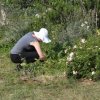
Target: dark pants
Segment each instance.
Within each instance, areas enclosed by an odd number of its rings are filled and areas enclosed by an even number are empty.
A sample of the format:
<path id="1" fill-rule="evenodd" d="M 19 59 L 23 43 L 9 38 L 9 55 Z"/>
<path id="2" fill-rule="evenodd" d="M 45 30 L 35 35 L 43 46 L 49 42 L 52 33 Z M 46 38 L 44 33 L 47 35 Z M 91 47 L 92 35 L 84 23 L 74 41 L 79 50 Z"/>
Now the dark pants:
<path id="1" fill-rule="evenodd" d="M 17 63 L 22 63 L 23 62 L 22 58 L 23 59 L 28 63 L 31 63 L 35 61 L 37 61 L 35 60 L 39 58 L 39 56 L 35 49 L 33 48 L 29 49 L 22 50 L 24 51 L 20 54 L 10 54 L 10 59 L 11 57 L 12 62 Z"/>

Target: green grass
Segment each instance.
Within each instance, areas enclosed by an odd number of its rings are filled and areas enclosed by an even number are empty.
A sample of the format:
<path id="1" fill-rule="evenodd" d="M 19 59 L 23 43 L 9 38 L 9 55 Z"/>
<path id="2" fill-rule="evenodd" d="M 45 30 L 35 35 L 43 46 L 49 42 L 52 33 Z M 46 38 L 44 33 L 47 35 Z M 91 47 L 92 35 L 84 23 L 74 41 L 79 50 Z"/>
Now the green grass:
<path id="1" fill-rule="evenodd" d="M 98 82 L 85 81 L 81 82 L 82 81 L 76 81 L 72 79 L 68 80 L 65 76 L 53 76 L 52 80 L 51 78 L 50 80 L 51 75 L 49 78 L 49 79 L 46 77 L 43 78 L 47 81 L 38 81 L 41 80 L 41 76 L 40 78 L 39 77 L 37 82 L 36 80 L 32 80 L 32 78 L 28 78 L 26 81 L 21 79 L 22 75 L 22 73 L 14 70 L 15 69 L 15 65 L 11 62 L 7 53 L 0 53 L 0 100 L 100 100 L 100 84 L 99 80 Z"/>

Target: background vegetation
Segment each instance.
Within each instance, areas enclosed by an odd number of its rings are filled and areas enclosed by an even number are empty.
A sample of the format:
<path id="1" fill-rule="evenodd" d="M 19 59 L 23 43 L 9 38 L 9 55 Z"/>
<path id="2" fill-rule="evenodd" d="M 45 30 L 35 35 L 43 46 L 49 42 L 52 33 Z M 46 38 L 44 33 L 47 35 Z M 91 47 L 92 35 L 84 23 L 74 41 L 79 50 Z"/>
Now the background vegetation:
<path id="1" fill-rule="evenodd" d="M 71 78 L 77 79 L 100 80 L 100 0 L 0 0 L 0 80 L 1 88 L 0 92 L 1 100 L 5 100 L 9 95 L 9 100 L 34 100 L 43 100 L 44 96 L 45 100 L 49 100 L 47 97 L 50 96 L 50 100 L 56 99 L 58 94 L 61 94 L 61 88 L 63 96 L 58 97 L 59 100 L 65 99 L 72 100 L 73 98 L 76 100 L 83 100 L 84 97 L 87 100 L 99 100 L 99 96 L 98 91 L 99 83 L 92 83 L 87 81 L 88 85 L 93 84 L 87 88 L 87 85 L 85 86 L 80 85 L 80 83 L 74 83 L 77 82 Z M 9 56 L 10 51 L 13 46 L 18 39 L 22 36 L 28 32 L 33 30 L 38 31 L 42 26 L 48 29 L 52 41 L 49 45 L 41 44 L 41 45 L 47 56 L 47 60 L 45 63 L 41 63 L 37 60 L 34 64 L 25 65 L 23 62 L 24 68 L 21 72 L 14 72 L 15 65 L 10 61 Z M 42 78 L 36 79 L 35 83 L 33 85 L 33 77 L 37 77 L 43 75 Z M 28 80 L 22 81 L 23 76 L 27 76 Z M 65 92 L 70 95 L 65 96 Z M 65 79 L 69 77 L 69 81 Z M 85 94 L 87 90 L 89 94 Z M 48 93 L 47 96 L 43 94 Z M 43 79 L 45 74 L 45 80 Z M 40 96 L 37 96 L 39 92 Z M 71 98 L 70 94 L 73 94 Z M 78 97 L 77 94 L 81 94 Z M 41 84 L 41 79 L 43 80 Z M 48 84 L 46 82 L 49 80 Z M 21 74 L 24 72 L 24 75 Z M 37 89 L 34 87 L 38 87 Z M 15 90 L 13 93 L 13 89 Z M 81 90 L 77 89 L 80 88 Z"/>
<path id="2" fill-rule="evenodd" d="M 43 0 L 37 0 L 39 1 L 33 0 L 1 0 L 0 2 L 1 14 L 0 23 L 1 21 L 0 44 L 0 49 L 2 52 L 2 49 L 6 49 L 10 50 L 12 46 L 20 37 L 30 31 L 40 31 L 38 30 L 42 27 L 48 28 L 50 36 L 52 40 L 52 43 L 47 46 L 43 45 L 44 50 L 47 54 L 48 61 L 51 65 L 45 64 L 45 66 L 50 66 L 54 65 L 55 68 L 58 68 L 58 70 L 63 69 L 65 70 L 67 65 L 65 65 L 66 59 L 68 55 L 69 51 L 67 54 L 65 52 L 67 48 L 71 48 L 72 49 L 76 42 L 76 40 L 83 39 L 83 43 L 85 39 L 89 39 L 90 44 L 86 44 L 88 49 L 90 45 L 93 50 L 94 46 L 98 46 L 99 49 L 99 39 L 96 35 L 99 35 L 100 33 L 99 29 L 100 25 L 100 16 L 99 18 L 100 12 L 100 1 L 98 0 L 74 0 L 70 1 L 66 0 L 49 0 L 51 1 Z M 93 63 L 93 59 L 99 59 L 100 53 L 100 49 L 95 51 L 89 50 L 91 51 L 86 51 L 86 46 L 85 46 L 81 48 L 83 48 L 85 52 L 84 53 L 80 52 L 79 56 L 82 57 L 78 60 L 77 64 L 72 64 L 75 68 L 75 70 L 77 66 L 86 67 L 85 72 L 88 68 L 91 69 L 90 66 L 92 67 L 98 66 L 99 68 L 100 61 L 98 60 Z M 90 59 L 92 63 L 88 66 L 85 61 L 83 62 L 82 63 L 83 57 L 88 54 L 86 53 L 90 53 L 89 57 L 85 57 L 86 61 L 88 58 L 88 62 L 91 62 L 89 61 Z M 95 58 L 90 58 L 91 54 L 92 54 L 98 57 Z M 84 46 L 82 44 L 78 41 L 80 46 Z M 97 42 L 93 40 L 96 38 Z M 90 37 L 94 38 L 90 40 Z M 78 53 L 78 49 L 76 52 Z M 83 75 L 81 76 L 85 76 L 87 75 Z M 76 57 L 75 60 L 77 61 Z"/>

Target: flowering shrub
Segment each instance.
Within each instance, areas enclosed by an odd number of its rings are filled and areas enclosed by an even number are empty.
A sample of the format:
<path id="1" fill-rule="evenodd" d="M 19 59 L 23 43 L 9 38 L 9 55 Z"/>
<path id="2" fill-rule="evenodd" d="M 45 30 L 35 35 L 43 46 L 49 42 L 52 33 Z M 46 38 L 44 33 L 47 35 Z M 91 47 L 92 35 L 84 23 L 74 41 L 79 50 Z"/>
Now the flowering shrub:
<path id="1" fill-rule="evenodd" d="M 73 47 L 72 49 L 71 47 L 69 51 L 73 51 L 68 53 L 67 62 L 67 75 L 68 77 L 83 78 L 96 79 L 100 79 L 100 37 L 96 36 L 90 36 L 87 40 L 85 39 L 78 40 L 78 41 Z"/>
<path id="2" fill-rule="evenodd" d="M 43 69 L 43 73 L 53 73 L 60 72 L 65 70 L 65 66 L 66 58 L 65 60 L 66 55 L 64 54 L 68 54 L 67 59 L 67 76 L 69 77 L 74 76 L 78 78 L 82 77 L 95 78 L 99 78 L 100 73 L 99 69 L 100 61 L 99 62 L 100 56 L 99 37 L 91 37 L 87 40 L 83 38 L 79 41 L 72 47 L 68 46 L 67 45 L 73 45 L 75 39 L 80 37 L 82 36 L 86 38 L 88 37 L 86 36 L 94 31 L 100 23 L 99 12 L 99 1 L 97 0 L 96 2 L 97 4 L 94 8 L 94 0 L 86 0 L 83 2 L 79 1 L 67 0 L 21 0 L 1 0 L 0 3 L 0 7 L 4 9 L 4 11 L 1 11 L 2 19 L 5 22 L 7 19 L 7 25 L 3 25 L 0 30 L 0 51 L 4 52 L 5 50 L 9 48 L 21 37 L 28 32 L 33 30 L 38 31 L 42 27 L 44 27 L 48 29 L 50 36 L 52 40 L 51 44 L 46 46 L 47 45 L 42 45 L 43 48 L 47 55 L 48 60 L 44 64 L 39 63 L 38 61 L 34 63 L 34 67 L 33 69 L 33 65 L 30 65 L 35 72 L 41 72 Z M 100 35 L 100 29 L 99 29 L 97 30 L 96 30 L 98 35 Z M 96 13 L 98 18 L 94 18 Z M 67 44 L 64 46 L 64 43 Z M 26 64 L 22 64 L 23 66 Z M 29 64 L 28 67 L 29 69 Z"/>

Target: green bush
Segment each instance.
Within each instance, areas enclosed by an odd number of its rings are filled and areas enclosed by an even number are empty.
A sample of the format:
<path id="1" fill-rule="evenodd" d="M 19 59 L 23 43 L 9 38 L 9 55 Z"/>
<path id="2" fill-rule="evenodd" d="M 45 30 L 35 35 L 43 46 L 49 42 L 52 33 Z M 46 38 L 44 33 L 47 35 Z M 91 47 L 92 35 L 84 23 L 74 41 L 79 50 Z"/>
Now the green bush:
<path id="1" fill-rule="evenodd" d="M 63 0 L 65 1 L 59 0 L 52 0 L 48 1 L 42 0 L 37 1 L 35 0 L 5 0 L 1 0 L 2 5 L 1 5 L 4 9 L 7 17 L 8 25 L 6 25 L 7 29 L 5 33 L 4 31 L 4 36 L 7 32 L 8 33 L 7 36 L 9 36 L 9 42 L 10 40 L 14 42 L 15 42 L 22 36 L 28 32 L 31 31 L 36 30 L 34 31 L 39 31 L 40 28 L 43 27 L 47 28 L 51 37 L 53 42 L 59 42 L 64 43 L 62 42 L 67 42 L 70 44 L 72 44 L 75 38 L 82 36 L 82 35 L 87 36 L 87 33 L 91 33 L 91 31 L 95 30 L 95 17 L 94 13 L 92 14 L 90 10 L 89 12 L 90 7 L 84 15 L 83 10 L 85 11 L 82 7 L 80 1 L 69 1 Z M 87 2 L 89 1 L 85 0 L 83 5 L 85 8 L 85 5 L 89 6 Z M 82 23 L 86 23 L 84 22 L 88 22 L 89 23 L 84 25 L 86 26 L 81 27 Z M 90 4 L 92 2 L 89 0 Z M 88 31 L 87 29 L 88 27 Z M 56 47 L 56 44 L 55 45 Z"/>
<path id="2" fill-rule="evenodd" d="M 69 77 L 82 78 L 97 79 L 99 78 L 100 80 L 100 36 L 90 36 L 86 39 L 82 39 L 78 40 L 74 46 L 72 47 L 74 48 L 69 49 L 69 51 L 73 51 L 68 53 L 67 62 L 67 76 Z"/>
<path id="3" fill-rule="evenodd" d="M 67 60 L 69 60 L 67 63 L 67 76 L 70 77 L 72 76 L 78 78 L 85 78 L 83 77 L 89 78 L 98 79 L 100 74 L 100 70 L 99 72 L 100 66 L 100 51 L 99 47 L 100 41 L 100 37 L 93 36 L 87 37 L 92 33 L 93 33 L 100 23 L 99 12 L 100 14 L 99 7 L 100 9 L 99 3 L 100 1 L 90 0 L 38 0 L 1 0 L 0 3 L 0 7 L 4 8 L 4 10 L 6 14 L 6 19 L 8 23 L 7 25 L 0 27 L 2 29 L 0 32 L 0 48 L 2 52 L 3 50 L 1 49 L 7 49 L 11 46 L 22 36 L 28 32 L 33 30 L 38 31 L 42 27 L 44 27 L 48 29 L 52 43 L 49 45 L 42 45 L 42 47 L 46 53 L 48 59 L 45 64 L 41 65 L 41 64 L 37 62 L 34 65 L 36 70 L 40 71 L 39 69 L 42 65 L 43 71 L 45 68 L 45 70 L 49 69 L 47 72 L 49 71 L 54 72 L 53 70 L 63 70 L 64 72 L 66 59 L 65 58 L 65 54 L 67 52 Z M 75 40 L 81 37 L 82 37 L 86 39 L 86 41 L 82 40 L 83 43 L 80 42 L 80 40 L 75 43 Z M 74 43 L 75 45 L 74 46 L 73 48 L 72 46 Z M 67 47 L 68 49 L 67 51 L 66 49 Z"/>
<path id="4" fill-rule="evenodd" d="M 57 44 L 56 48 L 55 46 L 56 45 L 52 43 L 48 45 L 47 46 L 43 44 L 42 47 L 45 48 L 44 50 L 46 54 L 46 59 L 47 57 L 46 61 L 42 62 L 37 59 L 34 63 L 32 63 L 26 64 L 26 63 L 25 59 L 24 61 L 21 65 L 25 68 L 22 70 L 26 72 L 26 75 L 28 71 L 30 73 L 32 77 L 34 76 L 43 75 L 41 74 L 52 75 L 59 75 L 65 72 L 66 70 L 66 63 L 65 65 L 66 61 L 65 57 L 66 57 L 64 53 L 64 49 L 62 45 L 61 44 Z"/>

